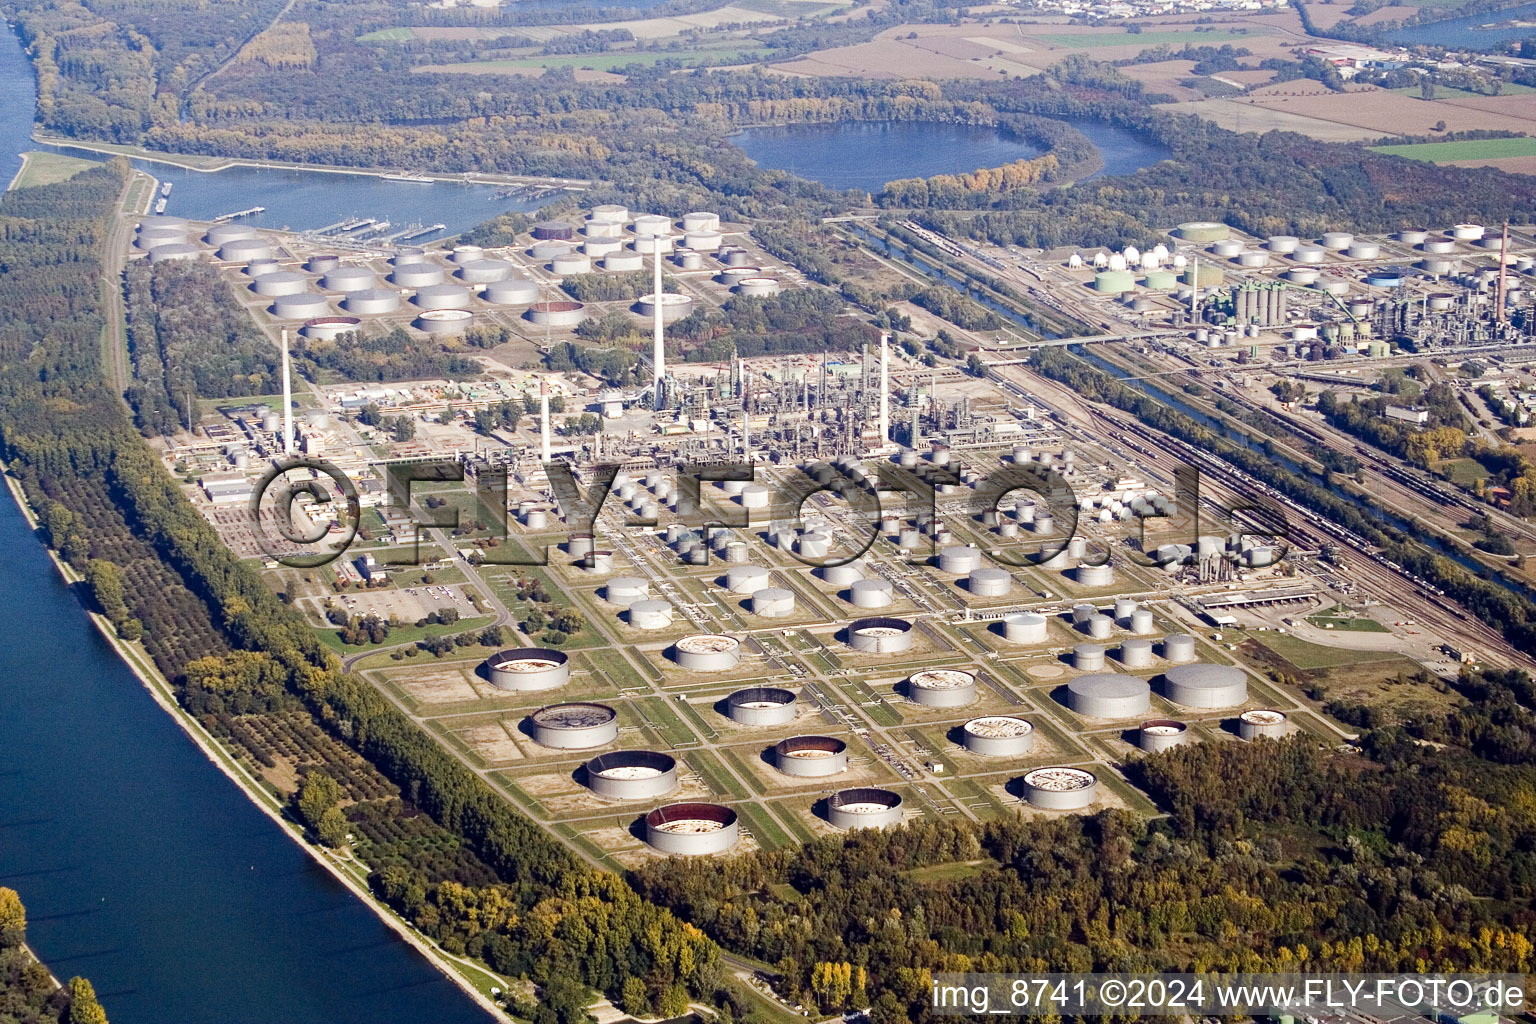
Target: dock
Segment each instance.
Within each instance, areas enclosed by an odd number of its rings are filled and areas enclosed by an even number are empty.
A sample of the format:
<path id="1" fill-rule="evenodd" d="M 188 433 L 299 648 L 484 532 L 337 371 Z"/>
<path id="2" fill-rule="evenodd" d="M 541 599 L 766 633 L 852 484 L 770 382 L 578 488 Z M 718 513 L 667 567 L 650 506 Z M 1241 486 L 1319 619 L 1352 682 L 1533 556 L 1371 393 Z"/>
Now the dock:
<path id="1" fill-rule="evenodd" d="M 213 218 L 211 222 L 215 224 L 228 222 L 236 219 L 265 212 L 265 206 L 256 206 L 250 208 L 226 214 Z"/>

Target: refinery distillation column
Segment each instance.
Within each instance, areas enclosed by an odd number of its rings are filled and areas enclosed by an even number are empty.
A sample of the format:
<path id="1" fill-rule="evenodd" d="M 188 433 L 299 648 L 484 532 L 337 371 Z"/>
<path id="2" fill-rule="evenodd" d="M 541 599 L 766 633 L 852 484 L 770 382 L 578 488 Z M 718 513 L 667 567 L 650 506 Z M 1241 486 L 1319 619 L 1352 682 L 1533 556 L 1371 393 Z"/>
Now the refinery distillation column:
<path id="1" fill-rule="evenodd" d="M 291 455 L 293 435 L 292 418 L 291 376 L 288 331 L 284 328 L 281 332 L 282 350 L 282 394 L 283 408 L 282 429 L 283 433 L 281 446 L 284 455 Z"/>
<path id="2" fill-rule="evenodd" d="M 889 354 L 889 333 L 882 332 L 880 342 L 879 410 L 878 444 L 884 446 L 889 440 L 889 370 L 888 366 Z"/>
<path id="3" fill-rule="evenodd" d="M 540 396 L 540 411 L 541 415 L 540 428 L 542 462 L 547 465 L 551 460 L 551 441 L 550 418 L 548 387 L 547 381 L 541 381 Z"/>
<path id="4" fill-rule="evenodd" d="M 656 410 L 662 408 L 664 395 L 664 378 L 665 374 L 664 351 L 661 245 L 662 235 L 658 233 L 653 235 L 654 261 L 654 284 L 653 357 L 655 392 L 653 406 Z"/>

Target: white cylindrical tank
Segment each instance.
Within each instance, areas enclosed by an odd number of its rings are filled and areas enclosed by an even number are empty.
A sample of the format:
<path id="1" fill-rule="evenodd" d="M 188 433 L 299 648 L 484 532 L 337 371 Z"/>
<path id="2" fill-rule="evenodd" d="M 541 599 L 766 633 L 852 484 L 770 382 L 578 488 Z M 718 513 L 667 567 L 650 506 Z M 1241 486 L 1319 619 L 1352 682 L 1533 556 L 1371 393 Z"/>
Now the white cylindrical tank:
<path id="1" fill-rule="evenodd" d="M 673 622 L 673 609 L 668 601 L 656 599 L 636 600 L 628 606 L 628 619 L 631 626 L 638 629 L 651 630 L 668 628 Z"/>
<path id="2" fill-rule="evenodd" d="M 1075 570 L 1075 578 L 1078 584 L 1087 587 L 1102 587 L 1111 585 L 1114 579 L 1112 567 L 1108 562 L 1100 565 L 1079 565 Z"/>
<path id="3" fill-rule="evenodd" d="M 308 319 L 322 317 L 330 313 L 330 306 L 325 296 L 318 293 L 303 292 L 296 294 L 288 294 L 277 296 L 273 301 L 269 309 L 274 316 L 281 319 Z"/>
<path id="4" fill-rule="evenodd" d="M 974 703 L 977 698 L 976 679 L 971 673 L 946 669 L 921 670 L 907 678 L 907 698 L 914 703 L 930 707 L 957 707 Z"/>
<path id="5" fill-rule="evenodd" d="M 595 703 L 578 702 L 545 706 L 535 711 L 529 717 L 530 731 L 534 740 L 542 746 L 557 749 L 589 749 L 615 742 L 618 737 L 617 713 L 611 706 Z"/>
<path id="6" fill-rule="evenodd" d="M 341 304 L 348 313 L 359 315 L 377 315 L 397 311 L 400 305 L 401 294 L 393 290 L 380 288 L 366 288 L 361 290 L 348 293 Z"/>
<path id="7" fill-rule="evenodd" d="M 632 272 L 644 269 L 645 263 L 644 258 L 638 253 L 623 251 L 609 253 L 603 257 L 602 266 L 604 270 L 614 272 Z"/>
<path id="8" fill-rule="evenodd" d="M 1247 675 L 1242 669 L 1229 665 L 1190 663 L 1169 668 L 1164 674 L 1164 696 L 1172 702 L 1185 707 L 1204 709 L 1233 707 L 1243 704 L 1247 699 Z"/>
<path id="9" fill-rule="evenodd" d="M 862 578 L 863 567 L 857 563 L 845 563 L 838 565 L 823 566 L 814 570 L 814 574 L 830 585 L 841 587 L 851 586 L 855 582 Z"/>
<path id="10" fill-rule="evenodd" d="M 581 253 L 568 253 L 554 257 L 551 262 L 550 268 L 553 273 L 561 277 L 585 274 L 592 272 L 592 262 L 590 257 Z"/>
<path id="11" fill-rule="evenodd" d="M 1337 251 L 1346 250 L 1354 241 L 1354 235 L 1348 232 L 1338 231 L 1324 232 L 1320 241 L 1324 248 Z"/>
<path id="12" fill-rule="evenodd" d="M 1144 668 L 1150 666 L 1153 660 L 1153 650 L 1151 641 L 1144 639 L 1125 639 L 1121 644 L 1119 651 L 1119 660 L 1124 668 Z"/>
<path id="13" fill-rule="evenodd" d="M 726 671 L 737 667 L 739 660 L 740 641 L 733 637 L 715 634 L 694 634 L 680 639 L 673 645 L 672 658 L 680 667 L 694 671 Z"/>
<path id="14" fill-rule="evenodd" d="M 1012 577 L 1005 569 L 984 567 L 972 571 L 967 580 L 967 590 L 973 595 L 980 597 L 993 597 L 1006 596 L 1011 589 Z"/>
<path id="15" fill-rule="evenodd" d="M 1100 719 L 1120 719 L 1144 715 L 1150 707 L 1150 687 L 1146 681 L 1137 677 L 1110 673 L 1083 675 L 1069 682 L 1067 688 L 1067 703 L 1070 709 L 1084 717 Z"/>
<path id="16" fill-rule="evenodd" d="M 1288 716 L 1278 710 L 1268 709 L 1246 711 L 1238 717 L 1239 734 L 1242 739 L 1251 740 L 1263 738 L 1280 739 L 1287 735 L 1289 731 Z"/>
<path id="17" fill-rule="evenodd" d="M 736 845 L 739 833 L 738 813 L 726 806 L 707 803 L 681 803 L 667 805 L 650 812 L 645 819 L 646 842 L 655 849 L 665 854 L 695 856 L 721 853 Z"/>
<path id="18" fill-rule="evenodd" d="M 848 771 L 847 745 L 843 740 L 826 736 L 796 736 L 779 741 L 773 748 L 773 759 L 775 767 L 784 774 L 797 777 L 823 777 Z"/>
<path id="19" fill-rule="evenodd" d="M 894 600 L 892 583 L 882 578 L 874 577 L 854 581 L 849 587 L 851 604 L 859 608 L 879 608 L 889 606 Z"/>
<path id="20" fill-rule="evenodd" d="M 1079 644 L 1074 647 L 1073 654 L 1073 666 L 1080 671 L 1101 671 L 1105 666 L 1105 649 L 1102 645 L 1094 644 Z"/>
<path id="21" fill-rule="evenodd" d="M 432 263 L 420 263 L 394 267 L 390 275 L 390 282 L 402 287 L 419 288 L 442 284 L 445 280 L 446 274 L 442 267 Z"/>
<path id="22" fill-rule="evenodd" d="M 1097 639 L 1104 639 L 1110 635 L 1113 624 L 1111 617 L 1103 614 L 1094 614 L 1088 618 L 1084 625 L 1085 632 Z"/>
<path id="23" fill-rule="evenodd" d="M 910 621 L 892 617 L 871 617 L 856 620 L 850 623 L 846 630 L 847 642 L 851 649 L 865 653 L 887 654 L 904 652 L 912 648 L 914 628 Z"/>
<path id="24" fill-rule="evenodd" d="M 718 232 L 720 228 L 720 219 L 717 213 L 702 211 L 696 211 L 685 214 L 682 221 L 684 231 L 705 231 Z"/>
<path id="25" fill-rule="evenodd" d="M 1186 743 L 1189 739 L 1187 726 L 1183 723 L 1173 720 L 1150 720 L 1142 723 L 1138 731 L 1138 746 L 1144 751 L 1150 753 L 1158 753 Z"/>
<path id="26" fill-rule="evenodd" d="M 1023 776 L 1022 787 L 1025 801 L 1034 807 L 1049 810 L 1079 810 L 1092 805 L 1096 798 L 1097 778 L 1089 771 L 1065 766 L 1052 766 L 1036 769 Z"/>
<path id="27" fill-rule="evenodd" d="M 262 275 L 256 278 L 250 287 L 255 294 L 270 297 L 301 294 L 308 290 L 309 278 L 299 271 L 279 271 Z"/>
<path id="28" fill-rule="evenodd" d="M 1163 641 L 1163 658 L 1168 661 L 1178 663 L 1193 661 L 1196 655 L 1196 644 L 1194 638 L 1186 634 L 1172 634 L 1165 637 Z"/>
<path id="29" fill-rule="evenodd" d="M 1041 643 L 1047 639 L 1048 621 L 1045 616 L 1030 611 L 1008 615 L 1003 620 L 1003 629 L 1004 637 L 1011 642 L 1020 643 Z"/>
<path id="30" fill-rule="evenodd" d="M 971 720 L 965 724 L 962 733 L 962 743 L 965 749 L 973 753 L 985 756 L 1021 756 L 1029 753 L 1034 747 L 1034 729 L 1031 723 L 1021 718 L 1006 716 L 990 716 Z"/>
<path id="31" fill-rule="evenodd" d="M 826 815 L 828 823 L 840 829 L 851 830 L 899 825 L 903 821 L 902 796 L 890 790 L 862 787 L 841 790 L 831 795 L 826 803 Z"/>
<path id="32" fill-rule="evenodd" d="M 615 751 L 599 755 L 584 765 L 588 788 L 596 795 L 605 799 L 626 800 L 650 799 L 667 795 L 680 785 L 674 757 L 663 753 L 650 751 Z"/>
<path id="33" fill-rule="evenodd" d="M 535 648 L 505 650 L 491 656 L 486 662 L 487 677 L 492 686 L 505 691 L 534 691 L 554 688 L 565 685 L 569 680 L 570 667 L 568 656 L 558 650 Z"/>
<path id="34" fill-rule="evenodd" d="M 753 565 L 733 565 L 726 571 L 726 586 L 728 591 L 735 594 L 750 595 L 771 585 L 771 571 L 765 567 Z"/>
<path id="35" fill-rule="evenodd" d="M 514 266 L 508 261 L 492 258 L 469 260 L 460 264 L 456 272 L 459 279 L 468 284 L 483 284 L 506 280 L 513 276 Z"/>
<path id="36" fill-rule="evenodd" d="M 941 571 L 957 575 L 969 574 L 981 566 L 981 553 L 979 549 L 971 546 L 955 546 L 942 549 L 938 556 L 938 566 Z"/>
<path id="37" fill-rule="evenodd" d="M 1153 632 L 1155 626 L 1154 615 L 1151 609 L 1145 608 L 1137 608 L 1131 614 L 1129 624 L 1130 632 L 1143 635 Z"/>
<path id="38" fill-rule="evenodd" d="M 726 716 L 736 723 L 756 727 L 785 725 L 793 721 L 798 713 L 797 697 L 791 690 L 773 687 L 751 687 L 735 691 L 726 698 Z"/>
<path id="39" fill-rule="evenodd" d="M 608 580 L 604 589 L 604 596 L 609 603 L 627 607 L 638 601 L 649 597 L 649 582 L 641 577 L 631 576 L 615 576 Z"/>
<path id="40" fill-rule="evenodd" d="M 488 303 L 507 305 L 530 305 L 538 300 L 539 288 L 537 283 L 530 280 L 519 278 L 510 278 L 505 280 L 487 283 L 479 296 Z"/>
<path id="41" fill-rule="evenodd" d="M 765 587 L 757 590 L 750 596 L 751 611 L 756 615 L 767 618 L 787 617 L 793 614 L 795 609 L 794 592 L 788 589 L 775 587 Z"/>
<path id="42" fill-rule="evenodd" d="M 420 287 L 413 296 L 413 304 L 422 310 L 461 310 L 470 308 L 471 299 L 468 289 L 460 285 L 444 283 Z"/>
<path id="43" fill-rule="evenodd" d="M 1449 233 L 1457 241 L 1469 242 L 1481 239 L 1484 235 L 1485 230 L 1482 225 L 1470 223 L 1462 223 L 1454 226 Z"/>

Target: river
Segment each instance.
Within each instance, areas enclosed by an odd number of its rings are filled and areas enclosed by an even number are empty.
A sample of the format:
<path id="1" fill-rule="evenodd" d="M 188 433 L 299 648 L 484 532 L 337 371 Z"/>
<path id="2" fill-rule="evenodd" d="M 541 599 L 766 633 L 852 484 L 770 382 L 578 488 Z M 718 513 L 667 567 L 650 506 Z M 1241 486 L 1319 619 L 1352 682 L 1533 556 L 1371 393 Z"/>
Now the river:
<path id="1" fill-rule="evenodd" d="M 487 1016 L 274 824 L 192 743 L 96 632 L 8 495 L 0 495 L 0 548 L 5 551 L 0 619 L 12 627 L 0 655 L 0 884 L 18 889 L 29 910 L 31 943 L 56 974 L 90 976 L 115 1024 L 362 1024 L 481 1024 Z M 25 59 L 9 31 L 0 42 L 0 146 L 8 182 L 29 142 L 33 81 Z"/>
<path id="2" fill-rule="evenodd" d="M 1519 7 L 1440 21 L 1429 24 L 1400 28 L 1385 35 L 1388 41 L 1402 45 L 1431 45 L 1476 50 L 1489 50 L 1502 43 L 1536 36 L 1536 4 L 1528 4 Z M 1482 28 L 1488 25 L 1503 25 L 1510 21 L 1526 23 L 1523 27 L 1512 25 L 1500 28 Z"/>
<path id="3" fill-rule="evenodd" d="M 895 121 L 771 126 L 745 129 L 732 140 L 761 166 L 788 171 L 835 188 L 878 192 L 889 180 L 968 172 L 1041 155 L 1042 148 L 989 127 L 945 123 Z M 1105 166 L 1093 176 L 1129 174 L 1171 156 L 1167 147 L 1145 135 L 1100 122 L 1066 118 L 1099 149 Z"/>

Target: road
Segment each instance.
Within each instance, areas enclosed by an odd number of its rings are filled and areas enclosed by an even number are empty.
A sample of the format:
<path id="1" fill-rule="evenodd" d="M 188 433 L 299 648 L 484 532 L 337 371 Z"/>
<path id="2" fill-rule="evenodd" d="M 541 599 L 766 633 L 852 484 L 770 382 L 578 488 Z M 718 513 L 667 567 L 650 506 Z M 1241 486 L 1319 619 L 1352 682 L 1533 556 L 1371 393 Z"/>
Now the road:
<path id="1" fill-rule="evenodd" d="M 117 215 L 103 244 L 102 259 L 102 290 L 105 307 L 105 322 L 102 339 L 104 363 L 110 384 L 120 397 L 126 392 L 131 380 L 131 368 L 126 335 L 126 313 L 123 289 L 123 275 L 129 252 L 132 235 L 139 219 L 154 200 L 154 179 L 142 172 L 132 171 L 118 200 Z M 141 188 L 146 196 L 143 210 L 124 211 L 124 206 L 135 187 Z"/>

